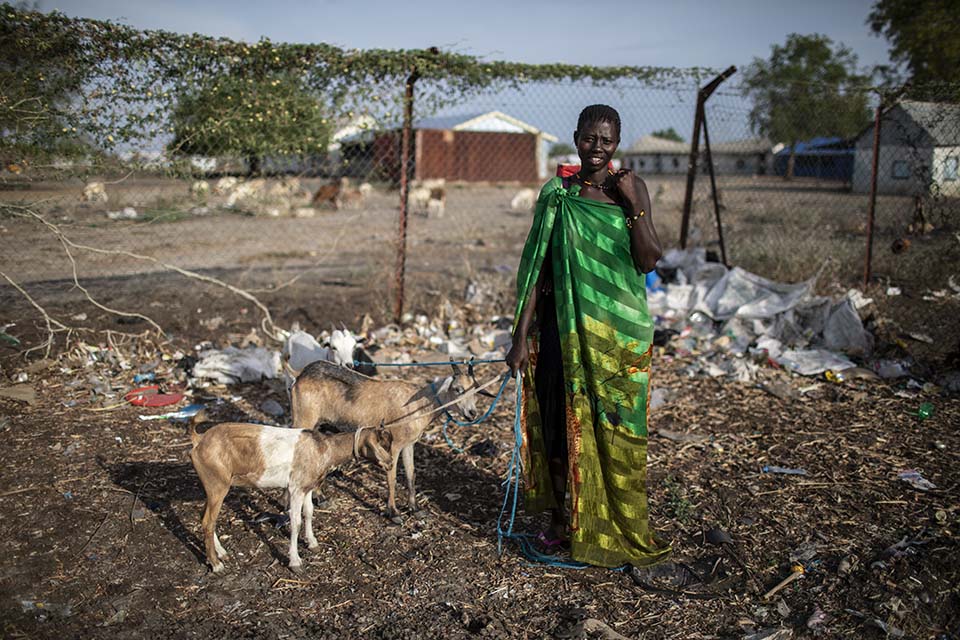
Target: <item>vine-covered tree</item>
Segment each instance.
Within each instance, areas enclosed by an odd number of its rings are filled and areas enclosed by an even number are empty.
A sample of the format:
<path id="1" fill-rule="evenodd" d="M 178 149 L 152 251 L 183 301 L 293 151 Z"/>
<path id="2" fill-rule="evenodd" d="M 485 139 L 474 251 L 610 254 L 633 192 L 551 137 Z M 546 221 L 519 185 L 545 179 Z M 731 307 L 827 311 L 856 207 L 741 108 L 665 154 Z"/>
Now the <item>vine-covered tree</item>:
<path id="1" fill-rule="evenodd" d="M 25 3 L 0 6 L 0 131 L 5 163 L 13 164 L 27 158 L 52 154 L 64 156 L 87 152 L 88 147 L 80 142 L 79 122 L 71 102 L 82 91 L 84 84 L 96 70 L 98 59 L 86 48 L 82 35 L 70 29 L 70 20 L 58 14 L 43 19 Z"/>
<path id="2" fill-rule="evenodd" d="M 870 119 L 866 94 L 862 89 L 866 79 L 857 72 L 857 57 L 841 43 L 835 46 L 826 36 L 791 34 L 784 45 L 774 45 L 769 60 L 755 58 L 744 74 L 743 92 L 755 102 L 750 113 L 750 121 L 754 131 L 775 141 L 791 145 L 785 179 L 793 178 L 796 145 L 800 141 L 819 136 L 847 137 L 856 134 Z"/>
<path id="3" fill-rule="evenodd" d="M 684 138 L 672 127 L 659 130 L 652 132 L 652 136 L 668 140 L 679 142 L 685 142 Z"/>
<path id="4" fill-rule="evenodd" d="M 944 94 L 944 87 L 930 86 L 947 83 L 954 84 L 960 83 L 960 0 L 876 0 L 867 21 L 874 34 L 884 36 L 891 44 L 890 57 L 896 63 L 905 67 L 910 82 L 915 86 L 913 93 L 921 93 L 926 97 L 935 97 L 939 94 Z M 958 90 L 954 85 L 952 92 L 941 97 L 956 99 Z"/>
<path id="5" fill-rule="evenodd" d="M 324 153 L 330 140 L 332 125 L 320 100 L 302 87 L 296 78 L 288 74 L 256 81 L 230 76 L 215 79 L 207 88 L 180 97 L 172 116 L 174 139 L 168 144 L 172 153 L 213 156 L 238 156 L 247 159 L 250 174 L 259 173 L 261 159 L 268 155 L 298 155 Z"/>

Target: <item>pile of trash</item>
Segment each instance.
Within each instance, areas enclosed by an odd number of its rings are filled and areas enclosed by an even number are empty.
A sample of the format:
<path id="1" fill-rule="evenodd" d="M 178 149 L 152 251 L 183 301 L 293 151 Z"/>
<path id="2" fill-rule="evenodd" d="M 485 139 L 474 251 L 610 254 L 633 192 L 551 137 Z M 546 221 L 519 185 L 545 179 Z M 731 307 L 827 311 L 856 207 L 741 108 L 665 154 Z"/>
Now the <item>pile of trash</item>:
<path id="1" fill-rule="evenodd" d="M 867 363 L 873 351 L 874 337 L 865 328 L 858 311 L 872 301 L 853 288 L 839 300 L 813 294 L 815 279 L 795 284 L 777 283 L 737 267 L 729 268 L 720 263 L 707 261 L 705 249 L 669 250 L 658 263 L 657 272 L 661 280 L 648 288 L 648 305 L 656 320 L 658 331 L 657 343 L 679 357 L 693 356 L 693 363 L 686 368 L 689 375 L 729 376 L 744 382 L 753 380 L 759 367 L 766 363 L 807 377 L 828 372 L 835 374 L 858 367 L 851 357 Z M 905 370 L 895 370 L 881 365 L 874 371 L 885 378 L 906 374 Z"/>

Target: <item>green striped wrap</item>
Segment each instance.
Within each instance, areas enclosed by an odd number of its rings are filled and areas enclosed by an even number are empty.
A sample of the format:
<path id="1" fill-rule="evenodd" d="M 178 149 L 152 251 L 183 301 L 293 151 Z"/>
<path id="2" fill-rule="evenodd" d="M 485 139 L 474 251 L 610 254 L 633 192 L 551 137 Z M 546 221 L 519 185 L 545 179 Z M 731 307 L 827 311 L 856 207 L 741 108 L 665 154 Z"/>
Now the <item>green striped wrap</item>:
<path id="1" fill-rule="evenodd" d="M 629 237 L 621 207 L 579 197 L 579 184 L 564 189 L 560 178 L 554 178 L 542 188 L 519 267 L 516 317 L 519 318 L 550 247 L 551 251 L 558 324 L 563 362 L 566 403 L 566 425 L 569 456 L 568 489 L 572 555 L 575 560 L 609 568 L 627 563 L 645 567 L 666 558 L 671 550 L 649 529 L 646 488 L 647 421 L 653 325 L 647 307 L 644 279 L 632 262 Z M 538 511 L 555 506 L 542 436 L 533 375 L 537 353 L 536 335 L 531 331 L 531 356 L 524 387 L 523 444 L 524 485 L 527 510 Z"/>

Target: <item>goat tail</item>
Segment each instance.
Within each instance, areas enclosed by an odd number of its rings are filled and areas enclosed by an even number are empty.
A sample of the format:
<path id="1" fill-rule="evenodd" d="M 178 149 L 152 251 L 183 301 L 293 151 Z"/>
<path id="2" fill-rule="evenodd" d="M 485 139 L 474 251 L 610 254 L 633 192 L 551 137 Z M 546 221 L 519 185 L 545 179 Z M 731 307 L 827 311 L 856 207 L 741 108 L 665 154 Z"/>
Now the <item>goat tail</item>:
<path id="1" fill-rule="evenodd" d="M 206 410 L 201 410 L 196 414 L 194 415 L 190 421 L 190 426 L 189 433 L 192 445 L 191 449 L 195 448 L 203 436 L 197 432 L 197 426 L 198 424 L 207 420 Z"/>

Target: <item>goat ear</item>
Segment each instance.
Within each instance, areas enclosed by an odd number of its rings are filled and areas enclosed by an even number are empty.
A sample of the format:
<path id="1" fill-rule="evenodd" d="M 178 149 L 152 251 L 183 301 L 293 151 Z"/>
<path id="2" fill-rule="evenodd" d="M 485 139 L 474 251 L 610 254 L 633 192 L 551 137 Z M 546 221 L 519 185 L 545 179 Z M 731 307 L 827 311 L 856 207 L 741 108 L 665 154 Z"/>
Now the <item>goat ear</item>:
<path id="1" fill-rule="evenodd" d="M 451 376 L 449 376 L 444 379 L 439 388 L 438 393 L 442 394 L 449 390 L 450 387 L 453 382 L 454 378 Z"/>

